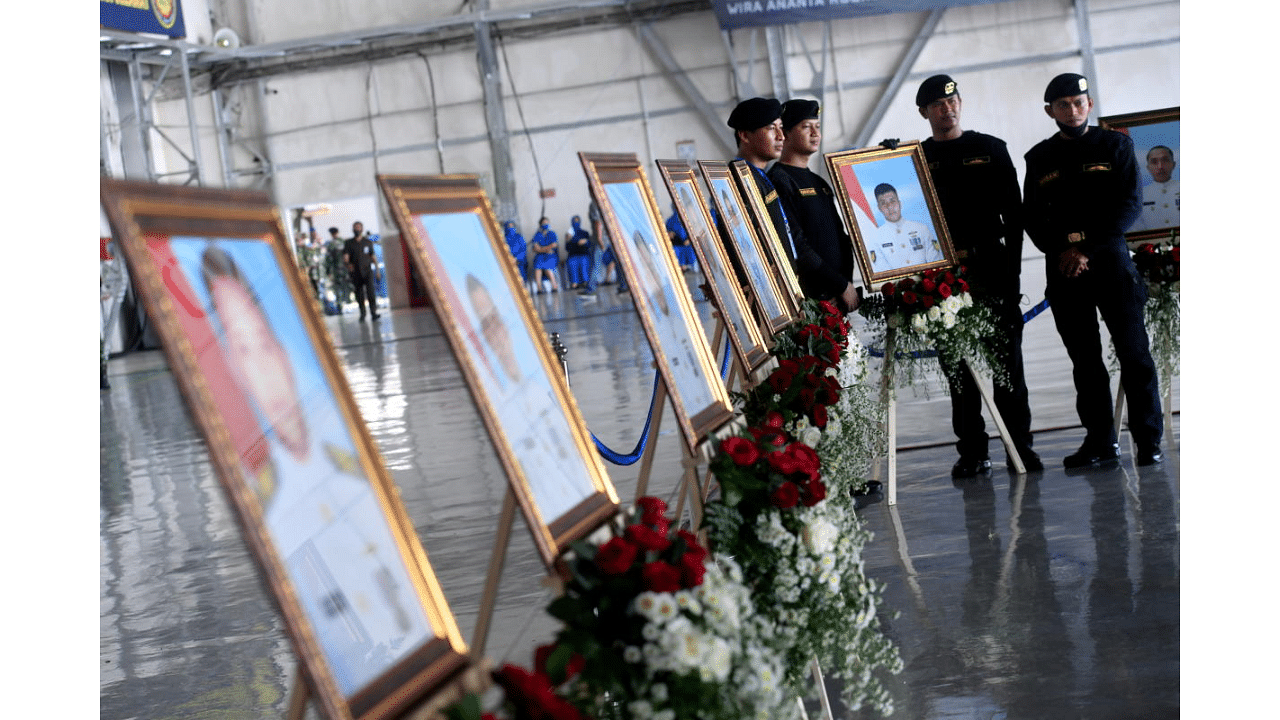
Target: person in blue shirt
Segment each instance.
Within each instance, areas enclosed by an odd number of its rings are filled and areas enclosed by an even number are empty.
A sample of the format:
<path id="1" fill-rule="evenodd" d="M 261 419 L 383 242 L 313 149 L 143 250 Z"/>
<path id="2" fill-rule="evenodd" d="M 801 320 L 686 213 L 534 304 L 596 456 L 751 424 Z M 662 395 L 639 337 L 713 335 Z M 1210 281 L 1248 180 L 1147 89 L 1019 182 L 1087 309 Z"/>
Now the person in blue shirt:
<path id="1" fill-rule="evenodd" d="M 522 282 L 528 284 L 528 270 L 526 241 L 518 231 L 514 222 L 509 220 L 504 223 L 505 240 L 519 270 Z"/>
<path id="2" fill-rule="evenodd" d="M 532 238 L 532 249 L 536 255 L 533 263 L 534 271 L 534 282 L 537 287 L 536 293 L 541 294 L 547 292 L 544 288 L 543 283 L 544 278 L 550 281 L 551 292 L 559 292 L 558 282 L 556 276 L 558 265 L 558 236 L 550 227 L 548 218 L 542 217 L 539 221 L 539 228 Z"/>
<path id="3" fill-rule="evenodd" d="M 688 272 L 694 269 L 696 262 L 696 253 L 677 211 L 673 210 L 671 215 L 666 221 L 666 228 L 675 253 L 676 258 L 682 272 Z"/>
<path id="4" fill-rule="evenodd" d="M 574 215 L 571 222 L 573 228 L 566 233 L 566 250 L 567 254 L 566 267 L 570 289 L 582 289 L 588 286 L 589 275 L 591 271 L 592 244 L 590 234 L 581 227 L 581 217 Z"/>

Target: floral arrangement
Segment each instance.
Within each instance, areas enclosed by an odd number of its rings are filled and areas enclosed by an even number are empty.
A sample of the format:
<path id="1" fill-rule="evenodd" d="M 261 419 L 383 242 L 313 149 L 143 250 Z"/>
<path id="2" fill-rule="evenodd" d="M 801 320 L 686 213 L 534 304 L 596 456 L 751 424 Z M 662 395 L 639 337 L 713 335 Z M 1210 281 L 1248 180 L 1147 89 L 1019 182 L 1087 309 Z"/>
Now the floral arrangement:
<path id="1" fill-rule="evenodd" d="M 562 690 L 563 697 L 591 717 L 624 720 L 723 720 L 791 718 L 798 716 L 798 703 L 785 692 L 783 659 L 775 648 L 776 631 L 766 617 L 757 613 L 737 562 L 725 556 L 712 556 L 689 531 L 679 530 L 672 536 L 664 502 L 649 496 L 638 501 L 636 512 L 622 533 L 598 546 L 586 542 L 575 544 L 563 595 L 551 603 L 547 611 L 564 623 L 547 662 L 549 679 L 561 676 L 573 657 L 583 658 Z"/>
<path id="2" fill-rule="evenodd" d="M 931 269 L 920 275 L 885 283 L 878 293 L 860 303 L 858 312 L 870 321 L 882 321 L 872 342 L 883 346 L 890 328 L 897 329 L 895 355 L 900 359 L 916 360 L 929 357 L 934 350 L 942 361 L 937 366 L 951 372 L 960 372 L 960 361 L 967 361 L 999 383 L 1007 382 L 1005 364 L 985 340 L 998 332 L 995 315 L 990 308 L 974 300 L 964 275 L 965 268 L 961 266 L 949 269 Z M 897 363 L 904 371 L 898 374 L 901 386 L 918 383 L 918 362 Z"/>
<path id="3" fill-rule="evenodd" d="M 1170 244 L 1158 245 L 1147 243 L 1140 246 L 1133 254 L 1133 260 L 1141 277 L 1146 280 L 1148 288 L 1148 299 L 1144 309 L 1145 320 L 1151 343 L 1151 352 L 1163 382 L 1168 383 L 1177 371 L 1180 363 L 1180 253 L 1178 236 L 1175 235 Z"/>
<path id="4" fill-rule="evenodd" d="M 443 711 L 447 720 L 500 720 L 500 717 L 515 720 L 591 720 L 556 692 L 558 687 L 582 669 L 583 659 L 579 656 L 570 656 L 566 659 L 555 645 L 543 645 L 536 650 L 534 670 L 530 671 L 513 664 L 507 664 L 492 673 L 493 680 L 504 691 L 501 713 L 483 712 L 480 695 L 471 692 Z M 552 657 L 559 657 L 561 661 L 552 669 Z"/>
<path id="5" fill-rule="evenodd" d="M 896 649 L 880 630 L 876 614 L 880 586 L 866 576 L 860 552 L 870 537 L 854 511 L 852 494 L 862 489 L 875 451 L 883 441 L 882 413 L 861 381 L 866 377 L 865 350 L 849 336 L 850 325 L 832 304 L 805 301 L 803 320 L 774 338 L 778 367 L 756 386 L 735 395 L 748 426 L 742 434 L 722 440 L 711 466 L 720 494 L 707 503 L 704 519 L 712 547 L 737 559 L 761 613 L 767 614 L 784 649 L 788 683 L 797 695 L 803 694 L 811 661 L 816 658 L 828 674 L 844 680 L 844 700 L 851 709 L 869 705 L 885 713 L 893 712 L 891 698 L 873 671 L 899 672 L 903 666 Z"/>

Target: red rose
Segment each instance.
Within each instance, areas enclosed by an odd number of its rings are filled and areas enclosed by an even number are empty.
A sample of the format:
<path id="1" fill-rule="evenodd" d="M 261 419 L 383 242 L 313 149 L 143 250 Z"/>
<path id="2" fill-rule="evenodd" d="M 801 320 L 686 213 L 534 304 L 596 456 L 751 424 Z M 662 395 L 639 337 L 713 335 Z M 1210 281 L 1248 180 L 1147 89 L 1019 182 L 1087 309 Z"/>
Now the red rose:
<path id="1" fill-rule="evenodd" d="M 683 588 L 695 587 L 702 584 L 705 572 L 705 567 L 703 558 L 687 553 L 682 555 L 679 561 L 681 582 Z"/>
<path id="2" fill-rule="evenodd" d="M 830 315 L 840 317 L 841 314 L 836 306 L 832 302 L 825 300 L 819 302 L 819 306 Z"/>
<path id="3" fill-rule="evenodd" d="M 827 351 L 826 357 L 833 367 L 840 362 L 841 351 L 839 347 L 834 347 Z"/>
<path id="4" fill-rule="evenodd" d="M 540 673 L 531 673 L 513 664 L 505 664 L 502 669 L 493 673 L 493 677 L 497 684 L 501 686 L 508 700 L 518 708 L 528 708 L 531 713 L 540 713 L 545 717 L 543 709 L 554 706 L 558 699 L 554 694 L 549 678 Z"/>
<path id="5" fill-rule="evenodd" d="M 777 411 L 771 411 L 766 414 L 762 424 L 767 428 L 771 428 L 777 430 L 782 428 L 784 423 L 784 419 L 781 413 Z"/>
<path id="6" fill-rule="evenodd" d="M 1170 249 L 1170 254 L 1172 258 L 1175 263 L 1180 261 L 1180 246 L 1175 246 Z"/>
<path id="7" fill-rule="evenodd" d="M 642 569 L 642 578 L 646 590 L 657 592 L 674 592 L 681 589 L 681 571 L 665 561 L 655 561 L 644 565 Z"/>
<path id="8" fill-rule="evenodd" d="M 940 296 L 944 299 L 950 297 L 952 293 L 952 289 L 949 284 L 943 283 L 938 286 L 938 292 Z M 953 280 L 950 282 L 954 282 L 954 278 Z"/>
<path id="9" fill-rule="evenodd" d="M 595 562 L 602 572 L 608 575 L 619 575 L 625 573 L 631 566 L 636 557 L 638 548 L 626 539 L 621 537 L 616 537 L 611 539 L 599 548 L 595 557 Z"/>
<path id="10" fill-rule="evenodd" d="M 1146 243 L 1139 247 L 1138 252 L 1144 254 L 1155 254 L 1156 249 L 1154 245 L 1150 243 Z"/>
<path id="11" fill-rule="evenodd" d="M 627 527 L 623 535 L 637 547 L 647 551 L 662 552 L 670 546 L 671 541 L 662 533 L 644 525 L 636 524 Z"/>
<path id="12" fill-rule="evenodd" d="M 684 543 L 686 547 L 685 552 L 685 556 L 694 556 L 701 560 L 705 560 L 709 553 L 698 541 L 696 535 L 686 530 L 678 530 L 677 535 Z"/>
<path id="13" fill-rule="evenodd" d="M 802 471 L 802 467 L 797 459 L 789 452 L 784 450 L 770 453 L 766 455 L 766 459 L 771 467 L 781 474 L 785 476 Z"/>
<path id="14" fill-rule="evenodd" d="M 945 274 L 944 281 L 947 284 L 954 284 L 956 281 L 956 275 L 949 271 Z"/>
<path id="15" fill-rule="evenodd" d="M 806 410 L 812 407 L 816 402 L 816 391 L 811 388 L 806 388 L 800 391 L 798 398 L 801 404 Z"/>
<path id="16" fill-rule="evenodd" d="M 819 479 L 813 478 L 804 485 L 801 501 L 806 507 L 812 507 L 826 498 L 826 486 Z"/>
<path id="17" fill-rule="evenodd" d="M 917 300 L 917 296 L 914 292 L 906 291 L 901 294 L 901 299 L 904 305 L 911 305 L 915 304 Z"/>
<path id="18" fill-rule="evenodd" d="M 898 282 L 898 291 L 901 292 L 905 290 L 909 290 L 915 286 L 916 282 L 913 278 L 904 278 Z"/>
<path id="19" fill-rule="evenodd" d="M 933 306 L 935 301 L 932 295 L 922 295 L 921 300 L 922 306 L 927 310 Z"/>
<path id="20" fill-rule="evenodd" d="M 721 450 L 730 456 L 737 466 L 750 466 L 759 460 L 760 452 L 757 446 L 751 441 L 741 437 L 730 437 L 721 442 Z"/>
<path id="21" fill-rule="evenodd" d="M 799 499 L 799 490 L 794 483 L 788 481 L 783 483 L 771 493 L 770 500 L 774 506 L 784 510 L 795 506 Z"/>
<path id="22" fill-rule="evenodd" d="M 789 446 L 787 451 L 794 459 L 799 467 L 799 471 L 808 474 L 812 477 L 817 477 L 820 464 L 819 456 L 814 449 L 800 442 L 794 442 Z"/>
<path id="23" fill-rule="evenodd" d="M 821 405 L 815 405 L 811 410 L 811 417 L 813 424 L 819 428 L 825 428 L 828 421 L 828 414 L 825 406 Z"/>
<path id="24" fill-rule="evenodd" d="M 653 525 L 658 524 L 665 519 L 665 515 L 668 509 L 666 503 L 659 498 L 647 496 L 637 500 L 637 506 L 641 509 L 642 513 L 641 522 L 648 525 Z"/>
<path id="25" fill-rule="evenodd" d="M 551 674 L 548 669 L 547 664 L 552 653 L 557 649 L 558 645 L 554 643 L 550 643 L 536 647 L 534 658 L 535 671 L 550 678 Z M 573 653 L 564 668 L 564 679 L 567 680 L 577 675 L 585 665 L 585 659 L 580 653 Z"/>
<path id="26" fill-rule="evenodd" d="M 780 432 L 763 428 L 752 427 L 747 430 L 755 437 L 761 452 L 768 451 L 775 447 L 786 444 L 786 436 Z"/>
<path id="27" fill-rule="evenodd" d="M 960 292 L 964 293 L 969 291 L 969 284 L 963 279 L 957 279 L 957 286 Z"/>
<path id="28" fill-rule="evenodd" d="M 932 292 L 936 287 L 936 283 L 927 274 L 925 278 L 921 281 L 921 289 L 926 292 Z"/>
<path id="29" fill-rule="evenodd" d="M 895 286 L 893 282 L 885 282 L 881 289 L 881 293 L 887 296 L 892 296 L 895 290 Z"/>

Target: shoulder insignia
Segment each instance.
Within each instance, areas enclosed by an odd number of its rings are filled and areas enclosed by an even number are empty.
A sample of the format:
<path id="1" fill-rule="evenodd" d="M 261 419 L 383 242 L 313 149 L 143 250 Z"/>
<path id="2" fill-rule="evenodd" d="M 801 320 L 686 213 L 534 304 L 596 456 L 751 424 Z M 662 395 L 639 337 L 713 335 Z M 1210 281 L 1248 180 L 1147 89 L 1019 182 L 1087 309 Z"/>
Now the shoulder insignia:
<path id="1" fill-rule="evenodd" d="M 1040 185 L 1048 184 L 1047 183 L 1057 179 L 1060 175 L 1060 171 L 1054 170 L 1040 177 L 1038 181 Z"/>
<path id="2" fill-rule="evenodd" d="M 972 165 L 989 164 L 991 160 L 990 156 L 981 156 L 977 157 L 967 158 L 962 161 L 962 165 Z"/>
<path id="3" fill-rule="evenodd" d="M 1083 172 L 1090 172 L 1111 171 L 1111 163 L 1103 162 L 1097 163 L 1088 163 L 1083 166 Z"/>
<path id="4" fill-rule="evenodd" d="M 347 474 L 356 475 L 360 475 L 357 459 L 355 455 L 347 452 L 329 443 L 324 443 L 324 449 L 326 454 L 338 470 Z"/>
<path id="5" fill-rule="evenodd" d="M 802 196 L 816 196 L 818 191 L 814 188 L 800 188 L 799 191 Z"/>
<path id="6" fill-rule="evenodd" d="M 778 191 L 774 190 L 769 192 L 769 194 L 765 196 L 764 201 L 766 205 L 771 203 L 777 200 L 778 196 L 777 192 Z"/>

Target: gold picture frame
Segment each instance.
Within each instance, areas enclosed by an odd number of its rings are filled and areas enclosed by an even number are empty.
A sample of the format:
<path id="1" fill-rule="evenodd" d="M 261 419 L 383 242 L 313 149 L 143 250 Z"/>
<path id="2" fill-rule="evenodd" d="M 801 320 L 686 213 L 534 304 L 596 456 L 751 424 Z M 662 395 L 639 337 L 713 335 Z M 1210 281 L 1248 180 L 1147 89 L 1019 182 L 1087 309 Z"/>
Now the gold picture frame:
<path id="1" fill-rule="evenodd" d="M 769 338 L 795 321 L 798 315 L 792 304 L 787 301 L 786 293 L 753 223 L 748 220 L 749 215 L 728 163 L 724 161 L 699 161 L 698 165 L 703 175 L 727 237 L 751 287 L 755 307 L 759 315 L 762 333 Z"/>
<path id="2" fill-rule="evenodd" d="M 789 238 L 780 238 L 766 207 L 766 199 L 761 194 L 754 177 L 754 170 L 745 160 L 737 159 L 730 163 L 730 168 L 737 181 L 739 189 L 759 232 L 758 236 L 773 269 L 775 276 L 779 279 L 783 297 L 788 304 L 792 317 L 799 317 L 801 304 L 804 296 L 791 260 L 784 247 L 784 242 L 790 242 Z"/>
<path id="3" fill-rule="evenodd" d="M 1177 166 L 1180 149 L 1180 106 L 1163 109 L 1100 117 L 1100 126 L 1127 134 L 1134 143 L 1135 159 L 1138 165 L 1142 208 L 1140 216 L 1125 234 L 1126 241 L 1132 250 L 1146 243 L 1167 244 L 1180 235 L 1180 170 Z M 1168 173 L 1162 182 L 1157 176 Z"/>
<path id="4" fill-rule="evenodd" d="M 247 544 L 282 615 L 309 692 L 326 718 L 366 720 L 396 717 L 426 701 L 469 665 L 468 652 L 425 552 L 351 392 L 313 296 L 290 251 L 278 213 L 265 193 L 175 186 L 102 179 L 101 201 L 141 302 L 158 331 L 172 374 L 208 447 L 211 462 L 228 496 Z"/>
<path id="5" fill-rule="evenodd" d="M 408 176 L 379 174 L 378 181 L 464 375 L 542 559 L 549 569 L 571 544 L 593 531 L 616 513 L 619 499 L 599 456 L 540 319 L 532 305 L 485 192 L 475 175 Z"/>
<path id="6" fill-rule="evenodd" d="M 657 166 L 671 197 L 678 216 L 689 236 L 707 280 L 707 285 L 735 350 L 744 368 L 750 373 L 768 361 L 770 355 L 766 340 L 760 331 L 758 320 L 753 315 L 722 246 L 703 197 L 698 178 L 690 164 L 684 160 L 657 160 Z"/>
<path id="7" fill-rule="evenodd" d="M 734 416 L 733 406 L 712 353 L 690 293 L 680 272 L 653 194 L 642 166 L 634 154 L 595 153 L 579 152 L 592 195 L 601 212 L 621 268 L 625 271 L 634 303 L 653 352 L 653 356 L 673 402 L 674 413 L 691 453 L 700 443 Z"/>
<path id="8" fill-rule="evenodd" d="M 918 274 L 930 269 L 956 266 L 957 259 L 920 143 L 913 141 L 891 149 L 876 147 L 828 153 L 824 157 L 846 224 L 855 243 L 855 253 L 865 286 L 876 289 L 883 282 Z"/>

